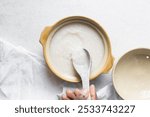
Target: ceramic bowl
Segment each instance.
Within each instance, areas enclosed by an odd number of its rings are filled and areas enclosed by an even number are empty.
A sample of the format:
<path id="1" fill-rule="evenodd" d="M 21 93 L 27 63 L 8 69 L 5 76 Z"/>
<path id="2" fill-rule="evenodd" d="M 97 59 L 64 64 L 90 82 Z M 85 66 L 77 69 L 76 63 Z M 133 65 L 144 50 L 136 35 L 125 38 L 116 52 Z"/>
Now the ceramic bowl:
<path id="1" fill-rule="evenodd" d="M 51 71 L 60 78 L 66 81 L 73 82 L 78 82 L 81 80 L 76 75 L 73 79 L 68 76 L 64 74 L 60 71 L 53 65 L 53 61 L 51 60 L 51 56 L 49 54 L 49 49 L 51 45 L 50 43 L 52 42 L 54 35 L 55 37 L 56 32 L 63 28 L 65 26 L 72 23 L 82 23 L 89 26 L 95 30 L 101 38 L 101 39 L 103 43 L 104 49 L 104 53 L 105 53 L 103 57 L 104 59 L 101 61 L 102 67 L 98 69 L 96 73 L 91 74 L 90 79 L 90 80 L 94 79 L 99 75 L 103 73 L 105 73 L 111 69 L 113 64 L 113 59 L 111 51 L 111 46 L 108 35 L 106 33 L 102 27 L 97 23 L 93 20 L 82 16 L 72 16 L 63 19 L 50 26 L 44 27 L 46 28 L 42 31 L 40 39 L 40 43 L 41 43 L 43 47 L 43 51 L 45 59 L 46 62 Z M 96 53 L 96 50 L 95 51 Z"/>
<path id="2" fill-rule="evenodd" d="M 115 66 L 113 72 L 113 83 L 116 90 L 119 95 L 124 99 L 150 99 L 150 49 L 142 48 L 138 48 L 140 49 L 135 49 L 128 52 L 123 55 L 119 60 Z"/>

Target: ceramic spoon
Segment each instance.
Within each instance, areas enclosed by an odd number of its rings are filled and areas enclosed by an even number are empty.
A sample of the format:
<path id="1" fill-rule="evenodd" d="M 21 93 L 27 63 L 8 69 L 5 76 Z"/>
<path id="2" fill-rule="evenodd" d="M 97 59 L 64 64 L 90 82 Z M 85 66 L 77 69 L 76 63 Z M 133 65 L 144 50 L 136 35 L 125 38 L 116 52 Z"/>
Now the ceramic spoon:
<path id="1" fill-rule="evenodd" d="M 73 66 L 74 68 L 81 78 L 82 82 L 82 88 L 85 90 L 89 91 L 89 81 L 91 69 L 92 63 L 91 58 L 89 52 L 85 49 L 83 49 L 84 56 L 80 56 L 79 52 L 78 54 L 77 52 L 72 54 L 72 60 Z M 88 100 L 89 99 L 91 99 L 89 94 Z"/>

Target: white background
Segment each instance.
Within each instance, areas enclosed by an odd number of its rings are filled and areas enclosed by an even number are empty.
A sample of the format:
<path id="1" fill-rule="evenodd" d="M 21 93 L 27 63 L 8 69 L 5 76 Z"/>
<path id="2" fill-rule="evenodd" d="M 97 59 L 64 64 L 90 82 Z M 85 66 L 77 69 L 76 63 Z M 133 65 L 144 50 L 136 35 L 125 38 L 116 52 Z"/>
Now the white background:
<path id="1" fill-rule="evenodd" d="M 17 46 L 20 45 L 32 52 L 42 57 L 42 48 L 39 42 L 40 33 L 46 25 L 51 25 L 57 21 L 65 17 L 75 15 L 80 15 L 84 16 L 89 17 L 95 20 L 105 29 L 109 36 L 111 41 L 113 54 L 115 58 L 119 57 L 129 50 L 134 48 L 141 47 L 145 47 L 150 48 L 150 17 L 149 13 L 150 11 L 150 0 L 0 0 L 0 38 L 4 40 L 8 41 Z"/>
<path id="2" fill-rule="evenodd" d="M 43 101 L 39 100 L 37 101 L 33 101 L 29 100 L 31 101 L 0 101 L 1 105 L 0 106 L 0 115 L 2 115 L 2 117 L 62 117 L 79 117 L 83 116 L 90 117 L 109 117 L 107 116 L 116 117 L 149 117 L 149 109 L 150 101 L 141 101 L 137 100 L 131 101 L 114 101 L 116 100 L 110 101 L 104 101 L 100 100 L 94 101 L 90 100 L 86 101 L 87 100 L 81 101 L 83 100 L 74 101 L 76 100 L 64 101 L 55 101 L 57 100 L 51 101 Z M 102 112 L 103 108 L 100 108 L 100 113 L 79 113 L 78 112 L 80 108 L 78 108 L 79 104 L 83 106 L 82 112 L 86 111 L 86 109 L 84 110 L 84 105 L 88 105 L 88 107 L 86 107 L 89 111 L 91 110 L 90 106 L 93 105 L 94 105 L 94 110 L 97 111 L 96 105 L 106 105 L 106 108 L 110 106 L 111 105 L 112 112 L 116 110 L 112 107 L 115 105 L 120 106 L 118 105 L 123 105 L 123 107 L 126 105 L 135 105 L 135 109 L 134 109 L 133 113 L 115 113 L 108 111 L 105 110 L 103 114 Z M 27 108 L 27 110 L 32 106 L 37 106 L 37 108 L 42 107 L 40 108 L 47 107 L 51 107 L 51 106 L 55 107 L 59 107 L 60 108 L 65 106 L 63 105 L 67 105 L 67 107 L 70 107 L 70 113 L 63 114 L 61 113 L 15 113 L 15 109 L 17 106 L 18 108 L 20 104 L 22 108 Z M 123 108 L 122 112 L 126 112 L 125 111 L 127 108 Z M 132 108 L 131 109 L 130 107 L 128 111 L 131 112 Z M 120 109 L 121 108 L 117 108 L 118 112 Z M 75 111 L 72 111 L 72 109 L 75 109 Z M 22 109 L 21 112 L 23 111 Z"/>

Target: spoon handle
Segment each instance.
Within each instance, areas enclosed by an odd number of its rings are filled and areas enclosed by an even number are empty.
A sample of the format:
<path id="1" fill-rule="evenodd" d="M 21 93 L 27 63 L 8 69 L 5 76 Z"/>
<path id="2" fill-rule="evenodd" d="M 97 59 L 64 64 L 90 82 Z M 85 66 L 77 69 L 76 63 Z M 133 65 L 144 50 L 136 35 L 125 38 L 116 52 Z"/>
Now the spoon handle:
<path id="1" fill-rule="evenodd" d="M 88 91 L 89 93 L 88 100 L 90 100 L 91 99 L 90 94 L 90 88 L 89 84 L 90 86 L 89 79 L 89 78 L 87 74 L 85 74 L 81 76 L 82 82 L 82 87 L 83 89 Z"/>

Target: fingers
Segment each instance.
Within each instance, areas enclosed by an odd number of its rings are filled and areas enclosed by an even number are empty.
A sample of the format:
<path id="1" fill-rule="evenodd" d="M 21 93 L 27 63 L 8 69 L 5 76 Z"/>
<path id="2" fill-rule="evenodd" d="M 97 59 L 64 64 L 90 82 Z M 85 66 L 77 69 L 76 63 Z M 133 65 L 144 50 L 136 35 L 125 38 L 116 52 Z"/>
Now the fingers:
<path id="1" fill-rule="evenodd" d="M 88 94 L 90 94 L 85 90 L 83 90 L 75 89 L 74 94 L 75 92 L 76 100 L 86 100 L 88 98 Z"/>
<path id="2" fill-rule="evenodd" d="M 97 99 L 96 90 L 94 85 L 91 85 L 90 88 L 90 92 L 91 100 L 96 100 Z"/>
<path id="3" fill-rule="evenodd" d="M 81 97 L 82 93 L 81 92 L 79 89 L 75 89 L 75 91 L 74 92 L 76 97 Z"/>
<path id="4" fill-rule="evenodd" d="M 66 93 L 67 97 L 73 100 L 76 99 L 75 93 L 69 89 L 67 89 Z"/>
<path id="5" fill-rule="evenodd" d="M 89 94 L 90 92 L 91 100 L 96 100 L 97 99 L 96 90 L 94 85 L 91 85 L 90 87 L 90 91 L 84 90 L 75 89 L 74 91 L 73 91 L 69 89 L 67 89 L 66 94 L 67 95 L 63 95 L 62 98 L 64 100 L 87 100 L 89 96 Z"/>

